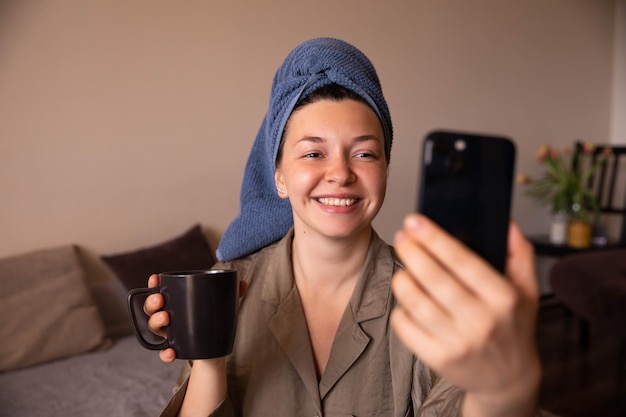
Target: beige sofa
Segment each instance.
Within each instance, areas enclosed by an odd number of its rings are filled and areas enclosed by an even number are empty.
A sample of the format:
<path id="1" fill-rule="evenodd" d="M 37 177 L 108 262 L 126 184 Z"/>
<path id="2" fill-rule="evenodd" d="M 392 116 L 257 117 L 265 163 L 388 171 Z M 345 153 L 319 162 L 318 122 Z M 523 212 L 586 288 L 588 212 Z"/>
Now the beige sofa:
<path id="1" fill-rule="evenodd" d="M 48 248 L 0 259 L 0 385 L 0 415 L 8 417 L 16 416 L 155 416 L 169 397 L 181 365 L 178 361 L 170 366 L 159 361 L 157 353 L 142 348 L 131 333 L 125 298 L 129 288 L 144 286 L 148 274 L 168 270 L 210 268 L 214 262 L 214 255 L 200 228 L 198 224 L 182 235 L 168 241 L 134 251 L 105 256 L 94 256 L 77 244 Z M 94 274 L 94 264 L 109 274 Z"/>

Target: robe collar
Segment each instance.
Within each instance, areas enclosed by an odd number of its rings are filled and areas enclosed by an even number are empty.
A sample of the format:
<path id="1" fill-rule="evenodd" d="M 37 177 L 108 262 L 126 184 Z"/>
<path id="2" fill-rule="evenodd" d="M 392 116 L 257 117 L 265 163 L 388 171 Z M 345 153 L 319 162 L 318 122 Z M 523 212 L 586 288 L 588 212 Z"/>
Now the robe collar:
<path id="1" fill-rule="evenodd" d="M 360 324 L 366 321 L 383 317 L 391 307 L 391 290 L 390 279 L 396 266 L 391 247 L 384 243 L 377 234 L 373 232 L 365 263 L 352 295 L 340 322 L 325 371 L 318 383 L 313 360 L 313 355 L 303 310 L 292 272 L 291 251 L 294 233 L 292 228 L 285 237 L 277 243 L 273 253 L 268 262 L 268 269 L 274 272 L 272 277 L 267 277 L 264 281 L 261 297 L 263 301 L 274 306 L 276 311 L 269 324 L 270 330 L 300 376 L 308 390 L 314 397 L 322 399 L 363 353 L 370 341 L 370 337 L 364 332 Z"/>

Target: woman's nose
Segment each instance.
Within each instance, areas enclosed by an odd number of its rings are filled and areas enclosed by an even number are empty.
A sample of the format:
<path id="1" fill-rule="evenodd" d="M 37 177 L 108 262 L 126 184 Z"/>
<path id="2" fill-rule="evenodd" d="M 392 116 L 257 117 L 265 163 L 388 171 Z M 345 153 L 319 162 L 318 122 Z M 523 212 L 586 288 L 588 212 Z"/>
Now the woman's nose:
<path id="1" fill-rule="evenodd" d="M 341 184 L 349 183 L 355 180 L 355 175 L 350 164 L 349 158 L 343 156 L 341 157 L 336 157 L 329 161 L 329 164 L 327 172 L 327 180 Z"/>

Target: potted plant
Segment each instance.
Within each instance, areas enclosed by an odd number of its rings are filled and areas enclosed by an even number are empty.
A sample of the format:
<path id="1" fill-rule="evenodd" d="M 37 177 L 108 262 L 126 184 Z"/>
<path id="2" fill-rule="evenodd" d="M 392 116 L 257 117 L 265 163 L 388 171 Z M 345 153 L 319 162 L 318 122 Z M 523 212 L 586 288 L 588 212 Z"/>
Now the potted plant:
<path id="1" fill-rule="evenodd" d="M 593 144 L 588 143 L 573 151 L 568 147 L 564 148 L 561 152 L 547 145 L 542 145 L 536 152 L 536 159 L 545 166 L 546 170 L 541 178 L 535 180 L 523 175 L 518 178 L 520 182 L 528 185 L 527 194 L 550 206 L 554 217 L 560 226 L 551 227 L 551 242 L 556 243 L 565 243 L 565 238 L 569 246 L 578 247 L 588 247 L 591 239 L 591 220 L 597 220 L 599 213 L 599 204 L 595 195 L 590 187 L 590 180 L 597 169 L 605 163 L 612 150 L 605 148 L 593 162 L 589 162 L 588 156 L 592 154 L 595 148 Z"/>

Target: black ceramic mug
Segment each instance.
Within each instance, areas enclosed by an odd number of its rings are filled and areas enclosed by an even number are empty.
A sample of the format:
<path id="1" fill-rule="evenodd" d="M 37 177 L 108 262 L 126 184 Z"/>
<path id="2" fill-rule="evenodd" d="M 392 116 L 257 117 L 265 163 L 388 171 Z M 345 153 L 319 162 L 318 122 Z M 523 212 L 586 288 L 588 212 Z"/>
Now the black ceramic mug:
<path id="1" fill-rule="evenodd" d="M 140 288 L 131 290 L 128 295 L 128 307 L 134 332 L 141 345 L 148 349 L 159 350 L 171 347 L 175 350 L 178 359 L 205 359 L 226 356 L 232 352 L 236 329 L 239 295 L 239 282 L 236 270 L 199 270 L 195 271 L 167 272 L 159 274 L 159 286 L 152 288 Z M 163 310 L 169 314 L 170 322 L 166 328 L 167 338 L 159 343 L 153 343 L 147 340 L 140 330 L 135 311 L 134 300 L 137 295 L 159 293 L 165 298 Z"/>

